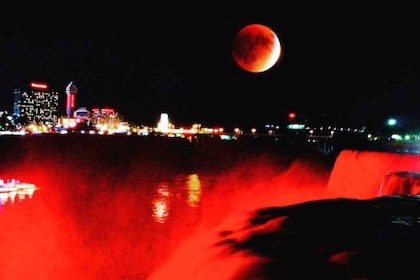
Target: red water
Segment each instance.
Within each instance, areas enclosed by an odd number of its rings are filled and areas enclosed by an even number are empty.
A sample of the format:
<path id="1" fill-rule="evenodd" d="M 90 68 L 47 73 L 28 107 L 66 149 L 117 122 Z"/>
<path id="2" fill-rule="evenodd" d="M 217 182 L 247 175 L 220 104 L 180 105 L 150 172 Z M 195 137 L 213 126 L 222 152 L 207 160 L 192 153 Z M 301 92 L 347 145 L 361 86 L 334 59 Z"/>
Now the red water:
<path id="1" fill-rule="evenodd" d="M 387 174 L 398 171 L 415 171 L 420 170 L 420 155 L 414 155 L 374 152 L 345 150 L 339 155 L 331 172 L 321 168 L 316 163 L 304 161 L 297 161 L 288 169 L 278 174 L 267 172 L 267 168 L 261 168 L 260 172 L 251 172 L 246 168 L 240 172 L 236 171 L 223 180 L 216 193 L 217 200 L 209 200 L 213 204 L 205 209 L 210 210 L 205 215 L 205 220 L 214 222 L 209 225 L 204 221 L 205 225 L 192 235 L 176 250 L 165 264 L 153 273 L 149 279 L 153 280 L 180 279 L 237 279 L 238 275 L 245 275 L 244 271 L 248 270 L 253 267 L 258 267 L 257 263 L 263 263 L 266 259 L 245 253 L 235 254 L 225 251 L 220 247 L 214 245 L 221 241 L 223 231 L 229 230 L 229 234 L 234 233 L 233 237 L 240 241 L 253 234 L 245 228 L 249 210 L 274 206 L 280 206 L 293 204 L 311 200 L 343 197 L 361 199 L 377 197 L 381 183 Z M 247 174 L 256 175 L 252 181 L 244 180 Z M 272 221 L 273 228 L 278 227 L 281 221 Z M 263 231 L 270 231 L 270 228 L 262 228 Z"/>
<path id="2" fill-rule="evenodd" d="M 375 197 L 379 194 L 384 195 L 391 194 L 392 190 L 388 193 L 381 193 L 379 189 L 382 182 L 387 174 L 394 172 L 418 172 L 420 169 L 420 155 L 416 154 L 389 153 L 385 152 L 365 151 L 358 151 L 344 150 L 339 155 L 332 170 L 328 184 L 328 190 L 333 197 L 342 197 L 359 198 L 363 199 Z"/>
<path id="3" fill-rule="evenodd" d="M 343 197 L 367 198 L 376 196 L 382 179 L 391 171 L 414 171 L 419 169 L 420 156 L 370 152 L 344 151 L 338 157 L 332 170 L 314 159 L 299 159 L 287 165 L 279 165 L 268 157 L 259 157 L 241 162 L 219 174 L 213 187 L 207 190 L 200 203 L 199 211 L 192 215 L 187 207 L 173 213 L 173 219 L 166 224 L 157 225 L 153 222 L 150 204 L 154 197 L 152 190 L 147 191 L 149 181 L 142 179 L 154 175 L 147 172 L 160 167 L 154 166 L 145 168 L 134 160 L 127 163 L 124 168 L 108 169 L 103 174 L 98 164 L 95 170 L 89 168 L 89 160 L 61 156 L 44 157 L 29 155 L 6 174 L 41 186 L 32 199 L 28 199 L 0 208 L 0 279 L 219 279 L 228 279 L 248 264 L 264 261 L 255 257 L 229 254 L 212 247 L 225 228 L 241 228 L 250 210 L 272 206 L 279 206 L 326 198 Z M 245 231 L 238 231 L 239 237 L 249 234 Z M 119 180 L 119 188 L 113 186 Z"/>

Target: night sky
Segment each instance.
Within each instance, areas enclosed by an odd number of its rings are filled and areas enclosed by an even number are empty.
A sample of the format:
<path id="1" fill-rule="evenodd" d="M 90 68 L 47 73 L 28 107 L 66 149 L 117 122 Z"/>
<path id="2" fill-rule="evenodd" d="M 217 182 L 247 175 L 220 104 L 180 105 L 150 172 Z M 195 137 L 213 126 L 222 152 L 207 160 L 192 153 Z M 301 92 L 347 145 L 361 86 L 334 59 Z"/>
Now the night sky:
<path id="1" fill-rule="evenodd" d="M 139 7 L 135 4 L 94 7 L 28 7 L 34 14 L 30 17 L 16 14 L 17 20 L 1 19 L 0 48 L 0 110 L 12 110 L 13 88 L 26 86 L 31 81 L 44 81 L 65 96 L 65 88 L 72 79 L 78 88 L 75 107 L 113 107 L 128 121 L 145 124 L 156 124 L 161 112 L 168 112 L 171 121 L 178 126 L 198 122 L 211 125 L 254 125 L 282 120 L 290 110 L 309 115 L 323 115 L 346 123 L 369 124 L 389 115 L 420 119 L 419 103 L 420 99 L 420 20 L 414 7 L 394 3 L 390 6 L 324 5 L 314 4 L 274 5 L 269 1 L 240 6 L 224 4 L 209 6 L 203 3 L 197 6 L 183 5 L 179 2 L 168 5 L 160 1 Z M 280 62 L 264 73 L 248 73 L 237 66 L 232 57 L 232 39 L 239 29 L 250 23 L 261 23 L 273 29 L 281 40 L 282 52 Z"/>

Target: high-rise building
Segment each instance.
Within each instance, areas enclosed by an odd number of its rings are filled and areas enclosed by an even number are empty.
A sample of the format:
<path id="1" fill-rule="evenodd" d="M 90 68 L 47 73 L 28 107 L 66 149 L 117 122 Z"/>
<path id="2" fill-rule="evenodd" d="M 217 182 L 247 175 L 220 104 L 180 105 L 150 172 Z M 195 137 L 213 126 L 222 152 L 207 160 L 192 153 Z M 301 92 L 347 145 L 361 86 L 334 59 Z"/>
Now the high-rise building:
<path id="1" fill-rule="evenodd" d="M 66 97 L 67 95 L 66 102 L 66 113 L 68 118 L 70 118 L 72 115 L 73 111 L 75 108 L 75 97 L 78 91 L 78 90 L 75 84 L 71 81 L 66 88 Z"/>
<path id="2" fill-rule="evenodd" d="M 14 95 L 13 114 L 19 117 L 26 117 L 29 123 L 54 124 L 57 122 L 58 116 L 59 93 L 55 90 L 51 90 L 46 83 L 35 82 L 31 82 L 27 89 L 16 88 L 14 91 Z"/>

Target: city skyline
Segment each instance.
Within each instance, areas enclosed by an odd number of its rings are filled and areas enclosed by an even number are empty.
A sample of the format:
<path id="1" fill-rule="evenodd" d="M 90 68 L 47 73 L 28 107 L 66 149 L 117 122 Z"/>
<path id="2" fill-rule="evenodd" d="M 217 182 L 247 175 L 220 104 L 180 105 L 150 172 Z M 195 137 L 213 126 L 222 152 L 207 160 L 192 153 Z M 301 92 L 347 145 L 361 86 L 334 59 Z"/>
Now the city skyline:
<path id="1" fill-rule="evenodd" d="M 48 83 L 37 81 L 31 81 L 27 86 L 16 88 L 13 93 L 14 100 L 11 111 L 4 107 L 0 112 L 5 113 L 10 116 L 18 117 L 22 117 L 31 123 L 48 124 L 54 124 L 61 125 L 59 119 L 86 118 L 86 114 L 95 115 L 98 110 L 111 110 L 119 115 L 118 120 L 129 123 L 134 126 L 141 125 L 153 127 L 161 123 L 163 114 L 169 118 L 170 112 L 160 112 L 154 123 L 135 123 L 128 119 L 124 119 L 123 115 L 112 107 L 105 107 L 93 106 L 88 108 L 82 104 L 78 104 L 78 89 L 75 81 L 70 81 L 67 86 L 64 93 L 50 87 Z M 266 126 L 281 126 L 280 130 L 285 129 L 288 123 L 295 123 L 319 126 L 344 125 L 324 117 L 326 116 L 309 115 L 301 112 L 290 111 L 277 119 L 270 122 L 261 123 L 251 126 L 240 127 L 242 129 L 249 130 L 257 128 L 261 129 L 263 128 L 269 130 Z M 198 125 L 209 126 L 214 126 L 204 120 L 200 120 L 195 123 L 174 123 L 168 119 L 168 124 L 177 128 L 182 127 L 186 128 Z M 225 128 L 224 122 L 220 122 L 215 127 Z M 239 129 L 239 126 L 228 127 L 230 130 Z M 40 110 L 45 112 L 41 115 L 38 115 Z M 351 129 L 360 129 L 364 127 L 353 128 Z"/>
<path id="2" fill-rule="evenodd" d="M 281 119 L 289 110 L 314 115 L 325 115 L 343 122 L 366 123 L 378 122 L 386 115 L 400 115 L 415 119 L 420 119 L 416 104 L 420 101 L 420 58 L 416 34 L 419 21 L 408 6 L 381 6 L 381 13 L 377 13 L 377 8 L 355 5 L 344 10 L 325 7 L 319 4 L 308 4 L 304 9 L 291 5 L 282 5 L 281 9 L 269 9 L 263 4 L 235 10 L 215 5 L 206 7 L 207 13 L 203 13 L 202 9 L 189 6 L 189 13 L 185 12 L 182 2 L 175 6 L 151 6 L 140 11 L 131 7 L 103 7 L 103 13 L 92 18 L 92 11 L 70 6 L 66 13 L 78 15 L 72 20 L 65 20 L 66 14 L 60 12 L 26 23 L 22 21 L 7 22 L 3 26 L 5 31 L 0 37 L 0 104 L 2 109 L 12 104 L 13 89 L 31 81 L 43 81 L 64 94 L 65 87 L 73 80 L 79 88 L 77 105 L 88 107 L 113 107 L 128 119 L 138 123 L 155 123 L 161 112 L 168 112 L 177 124 L 193 123 L 203 121 L 213 124 L 226 123 L 233 126 L 246 124 L 250 126 Z M 250 23 L 262 23 L 273 29 L 281 40 L 282 52 L 280 62 L 264 73 L 249 73 L 237 66 L 232 56 L 232 39 L 239 29 Z M 111 20 L 120 14 L 119 21 Z"/>

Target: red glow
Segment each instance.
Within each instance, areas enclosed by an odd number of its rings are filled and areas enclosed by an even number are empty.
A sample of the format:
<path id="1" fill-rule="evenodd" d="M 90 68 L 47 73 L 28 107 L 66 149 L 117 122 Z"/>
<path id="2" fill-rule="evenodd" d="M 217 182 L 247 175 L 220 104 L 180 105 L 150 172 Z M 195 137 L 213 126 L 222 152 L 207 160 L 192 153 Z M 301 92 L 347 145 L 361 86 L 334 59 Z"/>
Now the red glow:
<path id="1" fill-rule="evenodd" d="M 314 200 L 343 197 L 356 198 L 376 198 L 382 181 L 387 173 L 399 170 L 420 170 L 420 156 L 388 153 L 351 151 L 343 151 L 338 158 L 330 176 L 318 165 L 313 165 L 308 162 L 302 161 L 295 162 L 290 168 L 278 174 L 266 164 L 258 171 L 252 171 L 244 166 L 244 170 L 237 170 L 224 178 L 224 182 L 217 186 L 214 195 L 215 200 L 206 200 L 212 203 L 206 207 L 205 225 L 187 239 L 174 253 L 165 265 L 151 276 L 149 280 L 170 279 L 175 275 L 181 279 L 236 279 L 239 271 L 244 271 L 265 261 L 265 259 L 251 254 L 230 254 L 225 251 L 226 247 L 216 246 L 223 238 L 220 233 L 234 229 L 232 239 L 243 240 L 254 234 L 255 228 L 247 230 L 248 211 L 273 206 L 284 206 Z M 354 252 L 348 251 L 332 255 L 330 260 L 339 263 L 346 263 L 347 258 Z M 278 230 L 284 220 L 272 220 L 272 222 L 259 230 L 263 231 Z M 242 180 L 246 173 L 250 181 Z M 247 191 L 237 191 L 245 186 Z M 258 166 L 249 161 L 250 166 Z M 216 199 L 223 197 L 222 201 Z"/>
<path id="2" fill-rule="evenodd" d="M 251 233 L 243 226 L 249 211 L 270 206 L 283 206 L 311 200 L 333 197 L 375 197 L 381 181 L 388 171 L 420 170 L 420 156 L 369 152 L 345 151 L 339 156 L 332 170 L 319 163 L 316 159 L 298 159 L 290 163 L 287 158 L 285 164 L 273 160 L 273 155 L 250 158 L 244 158 L 232 168 L 227 168 L 212 178 L 211 189 L 203 181 L 204 176 L 194 175 L 189 178 L 187 188 L 171 188 L 171 181 L 159 185 L 158 192 L 148 190 L 150 177 L 160 177 L 168 171 L 162 162 L 168 163 L 175 162 L 181 153 L 172 146 L 162 145 L 157 148 L 135 142 L 135 148 L 124 143 L 117 148 L 124 154 L 128 149 L 129 161 L 123 161 L 119 154 L 106 152 L 115 148 L 115 142 L 102 142 L 97 139 L 83 139 L 83 145 L 62 137 L 45 152 L 45 141 L 30 142 L 10 152 L 17 153 L 22 150 L 26 153 L 21 162 L 2 165 L 2 173 L 12 172 L 23 180 L 33 182 L 41 188 L 36 191 L 33 198 L 0 209 L 0 268 L 2 279 L 24 279 L 33 277 L 50 279 L 239 279 L 231 276 L 244 267 L 251 267 L 262 260 L 257 257 L 243 254 L 230 254 L 213 245 L 219 241 L 225 229 L 243 229 L 233 232 L 236 239 L 246 238 Z M 332 262 L 345 263 L 348 253 L 338 252 L 330 257 Z M 231 151 L 214 149 L 212 154 L 221 152 L 228 159 Z M 282 219 L 269 224 L 274 228 L 282 224 Z M 166 217 L 165 223 L 158 222 Z M 147 160 L 142 159 L 147 154 Z"/>
<path id="3" fill-rule="evenodd" d="M 380 192 L 379 188 L 386 175 L 393 172 L 410 171 L 416 171 L 420 170 L 420 155 L 394 153 L 355 151 L 346 150 L 341 152 L 337 159 L 329 180 L 328 187 L 329 192 L 335 196 L 354 198 L 366 199 L 378 196 Z M 380 193 L 386 195 L 389 193 Z"/>
<path id="4" fill-rule="evenodd" d="M 48 87 L 46 83 L 42 83 L 32 82 L 31 85 L 32 88 L 34 88 L 46 90 Z"/>
<path id="5" fill-rule="evenodd" d="M 67 96 L 66 103 L 66 107 L 70 108 L 74 108 L 75 106 L 75 96 L 72 94 L 68 95 Z"/>
<path id="6" fill-rule="evenodd" d="M 279 60 L 281 53 L 281 45 L 279 39 L 274 31 L 265 25 L 259 24 L 251 24 L 244 27 L 237 32 L 234 38 L 232 46 L 232 52 L 234 59 L 241 68 L 247 71 L 254 73 L 262 72 L 267 70 L 274 66 Z"/>
<path id="7" fill-rule="evenodd" d="M 291 120 L 295 119 L 296 115 L 296 113 L 292 112 L 291 111 L 288 115 L 289 120 Z"/>

